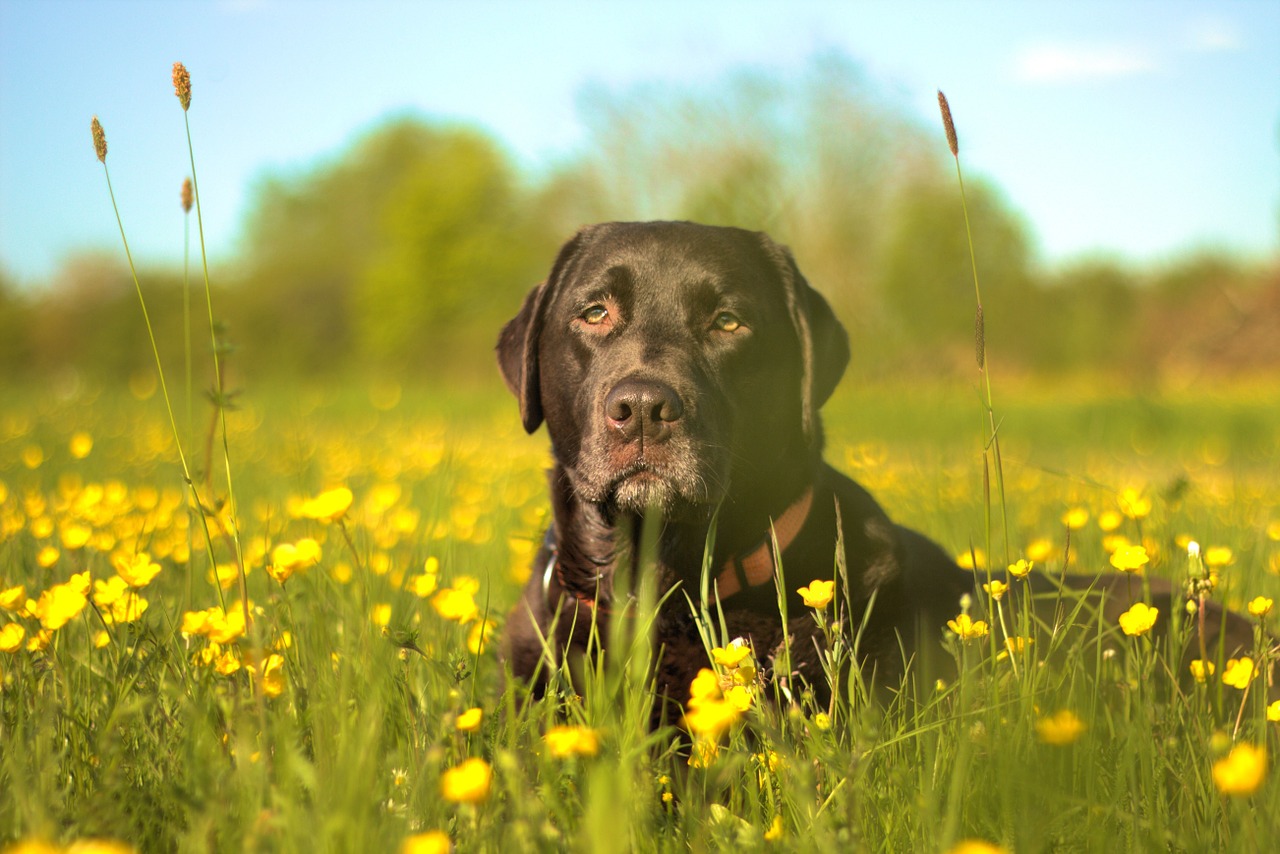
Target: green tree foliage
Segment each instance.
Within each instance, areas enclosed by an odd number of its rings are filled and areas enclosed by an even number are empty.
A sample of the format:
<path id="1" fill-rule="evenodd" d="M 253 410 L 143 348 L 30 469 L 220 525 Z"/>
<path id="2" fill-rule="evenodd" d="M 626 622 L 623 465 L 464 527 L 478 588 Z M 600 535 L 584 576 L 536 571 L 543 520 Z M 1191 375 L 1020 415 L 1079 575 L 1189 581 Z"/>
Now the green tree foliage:
<path id="1" fill-rule="evenodd" d="M 31 310 L 30 302 L 19 294 L 16 287 L 5 272 L 0 269 L 0 371 L 6 366 L 12 366 L 27 363 L 31 357 L 29 342 L 26 331 L 29 327 Z"/>
<path id="2" fill-rule="evenodd" d="M 1036 345 L 1025 350 L 1024 357 L 1039 369 L 1059 372 L 1085 369 L 1108 362 L 1141 368 L 1137 342 L 1133 334 L 1140 295 L 1140 284 L 1132 272 L 1120 265 L 1104 259 L 1090 259 L 1073 264 L 1048 279 L 1044 287 L 1030 296 L 1041 318 L 1035 327 Z"/>
<path id="3" fill-rule="evenodd" d="M 513 172 L 499 150 L 485 137 L 470 131 L 435 131 L 418 127 L 420 151 L 378 213 L 379 238 L 354 282 L 354 308 L 357 350 L 376 363 L 402 369 L 414 365 L 429 365 L 442 346 L 442 337 L 457 346 L 459 336 L 493 338 L 500 311 L 513 313 L 523 292 L 535 282 L 536 270 L 549 261 L 518 193 Z"/>
<path id="4" fill-rule="evenodd" d="M 966 365 L 972 365 L 976 302 L 971 259 L 959 187 L 937 176 L 918 183 L 902 194 L 892 215 L 890 234 L 882 260 L 877 291 L 897 347 L 907 346 L 904 355 L 917 365 L 940 367 L 963 352 Z M 1034 348 L 1045 318 L 1038 317 L 1034 288 L 1032 245 L 1026 229 L 997 192 L 979 180 L 966 185 L 967 204 L 983 298 L 988 349 L 1000 353 L 1026 353 Z"/>
<path id="5" fill-rule="evenodd" d="M 288 372 L 315 373 L 379 365 L 401 370 L 442 350 L 442 337 L 457 345 L 464 330 L 476 335 L 476 325 L 494 326 L 504 301 L 513 303 L 537 279 L 529 257 L 536 239 L 513 168 L 490 138 L 468 129 L 432 126 L 416 118 L 400 118 L 373 130 L 337 160 L 300 177 L 273 177 L 260 184 L 249 223 L 243 285 L 242 338 L 257 364 L 269 360 Z M 480 348 L 470 341 L 469 354 Z"/>
<path id="6" fill-rule="evenodd" d="M 589 90 L 581 100 L 587 134 L 581 149 L 544 173 L 523 172 L 484 132 L 408 116 L 392 117 L 307 171 L 266 175 L 254 191 L 239 258 L 213 275 L 215 310 L 239 348 L 229 365 L 249 376 L 362 376 L 379 371 L 404 380 L 496 376 L 490 351 L 501 324 L 516 311 L 523 293 L 546 275 L 559 244 L 584 223 L 615 219 L 683 219 L 763 230 L 791 246 L 810 282 L 827 296 L 852 335 L 852 381 L 902 370 L 928 375 L 973 370 L 974 290 L 960 197 L 940 127 L 920 124 L 848 59 L 827 55 L 793 77 L 744 72 L 704 85 L 649 84 L 621 91 Z M 1096 259 L 1054 272 L 1040 268 L 1028 227 L 993 186 L 974 174 L 968 184 L 968 205 L 984 301 L 988 349 L 995 362 L 1042 372 L 1105 371 L 1138 378 L 1218 362 L 1236 372 L 1275 371 L 1280 359 L 1270 330 L 1280 312 L 1280 281 L 1274 272 L 1208 253 L 1151 273 Z M 23 291 L 0 277 L 0 367 L 29 377 L 66 370 L 119 378 L 154 368 L 131 280 L 115 253 L 72 256 L 49 288 Z M 184 365 L 181 276 L 174 271 L 143 269 L 141 277 L 165 366 L 172 376 Z M 202 307 L 192 337 L 198 385 L 208 385 L 209 336 Z"/>

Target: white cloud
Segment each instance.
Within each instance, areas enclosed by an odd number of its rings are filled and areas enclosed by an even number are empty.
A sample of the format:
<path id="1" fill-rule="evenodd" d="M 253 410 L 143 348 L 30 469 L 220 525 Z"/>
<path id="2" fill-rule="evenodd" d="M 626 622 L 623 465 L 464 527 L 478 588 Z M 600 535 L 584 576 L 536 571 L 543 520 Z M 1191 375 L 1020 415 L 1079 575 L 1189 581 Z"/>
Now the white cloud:
<path id="1" fill-rule="evenodd" d="M 1015 72 L 1020 79 L 1030 82 L 1055 82 L 1122 77 L 1151 72 L 1157 67 L 1155 61 L 1143 50 L 1127 46 L 1042 44 L 1030 46 L 1020 51 L 1015 58 Z"/>
<path id="2" fill-rule="evenodd" d="M 1203 20 L 1192 25 L 1189 34 L 1189 41 L 1192 50 L 1204 52 L 1229 52 L 1241 49 L 1243 44 L 1239 31 L 1234 25 L 1222 20 Z"/>

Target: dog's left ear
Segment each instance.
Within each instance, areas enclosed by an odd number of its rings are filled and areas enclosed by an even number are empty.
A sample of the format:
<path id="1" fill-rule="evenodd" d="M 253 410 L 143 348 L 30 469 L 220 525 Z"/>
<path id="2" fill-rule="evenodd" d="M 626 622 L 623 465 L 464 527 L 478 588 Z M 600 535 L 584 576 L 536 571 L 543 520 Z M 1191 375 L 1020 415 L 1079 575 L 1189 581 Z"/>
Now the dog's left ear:
<path id="1" fill-rule="evenodd" d="M 811 442 L 819 441 L 819 410 L 832 394 L 844 373 L 850 358 L 848 335 L 824 297 L 809 285 L 788 250 L 762 234 L 763 247 L 774 263 L 781 277 L 792 321 L 801 347 L 803 426 L 806 436 Z"/>
<path id="2" fill-rule="evenodd" d="M 518 399 L 523 426 L 528 433 L 533 433 L 544 420 L 540 385 L 539 344 L 547 306 L 559 289 L 561 281 L 568 276 L 580 248 L 595 230 L 586 226 L 562 246 L 548 278 L 526 295 L 520 310 L 502 329 L 496 349 L 499 365 L 507 386 Z"/>
<path id="3" fill-rule="evenodd" d="M 542 422 L 542 414 L 537 353 L 540 307 L 547 284 L 541 283 L 527 294 L 517 315 L 503 326 L 496 349 L 499 364 L 505 383 L 518 400 L 523 425 L 528 433 L 533 433 Z"/>

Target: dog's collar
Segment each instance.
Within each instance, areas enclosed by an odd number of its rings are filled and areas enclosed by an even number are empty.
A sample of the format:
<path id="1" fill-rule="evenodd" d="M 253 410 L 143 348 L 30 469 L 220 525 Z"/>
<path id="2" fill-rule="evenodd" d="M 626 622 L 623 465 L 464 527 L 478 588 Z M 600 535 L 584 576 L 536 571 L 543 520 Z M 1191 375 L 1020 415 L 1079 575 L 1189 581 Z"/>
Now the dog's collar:
<path id="1" fill-rule="evenodd" d="M 730 556 L 714 580 L 713 594 L 722 600 L 748 588 L 767 583 L 774 577 L 776 564 L 773 548 L 775 543 L 780 554 L 797 538 L 807 520 L 813 503 L 813 490 L 812 485 L 776 519 L 772 521 L 770 532 L 764 536 L 758 545 L 744 554 Z M 552 531 L 548 531 L 549 558 L 542 577 L 544 596 L 549 593 L 553 577 L 564 593 L 568 593 L 578 604 L 603 613 L 610 613 L 610 609 L 585 592 L 569 589 L 564 580 L 558 556 L 558 549 Z"/>
<path id="2" fill-rule="evenodd" d="M 714 582 L 713 595 L 723 600 L 745 589 L 766 583 L 773 579 L 777 567 L 773 547 L 775 542 L 780 553 L 786 550 L 799 534 L 808 518 L 812 506 L 813 490 L 812 485 L 778 517 L 772 521 L 771 530 L 756 547 L 744 554 L 731 556 L 726 562 Z"/>

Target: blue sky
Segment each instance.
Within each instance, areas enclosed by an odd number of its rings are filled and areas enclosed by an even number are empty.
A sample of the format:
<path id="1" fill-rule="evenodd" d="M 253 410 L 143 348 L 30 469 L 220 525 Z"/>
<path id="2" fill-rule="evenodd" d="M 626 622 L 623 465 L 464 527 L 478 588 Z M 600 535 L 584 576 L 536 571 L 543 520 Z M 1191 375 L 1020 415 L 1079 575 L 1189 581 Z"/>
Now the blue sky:
<path id="1" fill-rule="evenodd" d="M 787 2 L 457 2 L 294 2 L 290 0 L 100 0 L 0 0 L 0 266 L 25 283 L 52 277 L 66 252 L 88 247 L 118 249 L 118 234 L 88 130 L 95 114 L 107 129 L 112 180 L 136 258 L 169 262 L 181 256 L 180 182 L 189 171 L 182 115 L 169 83 L 172 62 L 182 60 L 193 74 L 192 128 L 211 260 L 232 258 L 253 182 L 268 170 L 303 169 L 387 115 L 413 110 L 426 116 L 471 122 L 495 134 L 524 166 L 536 169 L 574 152 L 583 142 L 582 92 L 591 86 L 619 88 L 657 80 L 703 86 L 743 67 L 789 76 L 801 73 L 815 54 L 841 52 L 860 64 L 907 111 L 936 126 L 936 88 L 946 91 L 956 115 L 966 171 L 994 179 L 1031 224 L 1046 263 L 1099 253 L 1155 263 L 1195 248 L 1219 246 L 1266 258 L 1280 253 L 1280 2 Z"/>

